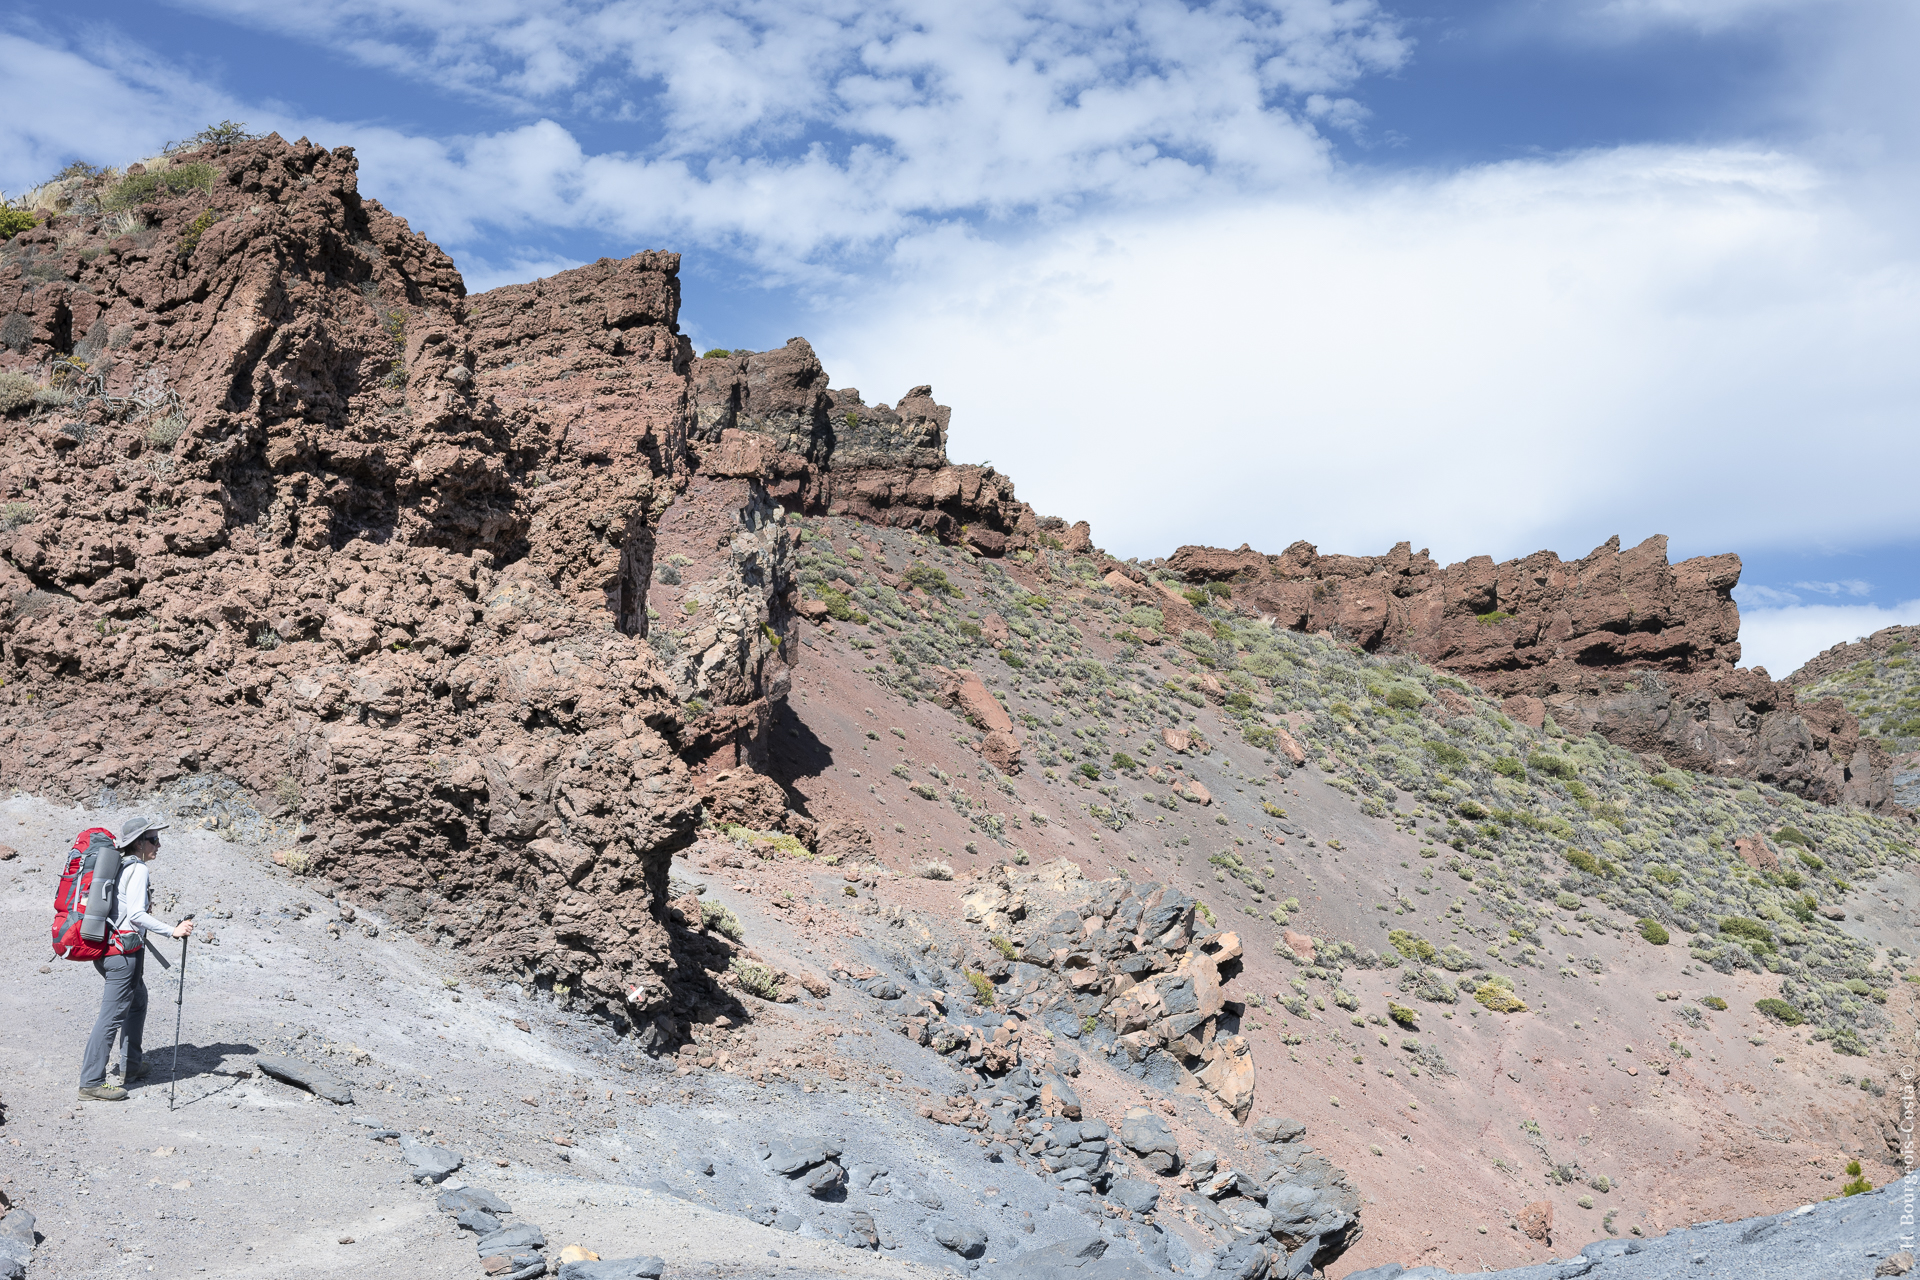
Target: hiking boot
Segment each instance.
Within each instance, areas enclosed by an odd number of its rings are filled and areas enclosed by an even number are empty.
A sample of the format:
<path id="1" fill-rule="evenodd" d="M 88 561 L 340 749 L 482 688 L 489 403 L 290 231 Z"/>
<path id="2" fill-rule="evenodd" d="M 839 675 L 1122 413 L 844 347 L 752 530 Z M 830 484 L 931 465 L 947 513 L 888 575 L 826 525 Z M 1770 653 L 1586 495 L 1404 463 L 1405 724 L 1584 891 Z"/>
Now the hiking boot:
<path id="1" fill-rule="evenodd" d="M 112 1102 L 126 1101 L 129 1095 L 125 1089 L 105 1084 L 98 1086 L 80 1088 L 78 1092 L 79 1100 L 88 1100 Z"/>

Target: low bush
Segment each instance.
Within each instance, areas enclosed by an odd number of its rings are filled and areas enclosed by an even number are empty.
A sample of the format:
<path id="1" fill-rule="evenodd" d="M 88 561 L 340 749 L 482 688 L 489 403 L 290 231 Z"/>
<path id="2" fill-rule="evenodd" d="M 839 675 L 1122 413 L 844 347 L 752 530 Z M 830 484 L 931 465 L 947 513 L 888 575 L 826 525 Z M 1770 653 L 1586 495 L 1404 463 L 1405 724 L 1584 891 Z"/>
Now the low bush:
<path id="1" fill-rule="evenodd" d="M 1602 875 L 1602 865 L 1598 859 L 1588 851 L 1581 849 L 1571 849 L 1566 852 L 1566 860 L 1577 869 L 1589 875 Z"/>
<path id="2" fill-rule="evenodd" d="M 1666 945 L 1671 940 L 1668 931 L 1657 920 L 1646 916 L 1637 922 L 1640 935 L 1649 943 L 1658 946 Z"/>
<path id="3" fill-rule="evenodd" d="M 1726 1011 L 1729 1006 L 1725 999 L 1716 995 L 1708 995 L 1700 998 L 1699 1003 L 1708 1008 L 1718 1011 Z"/>
<path id="4" fill-rule="evenodd" d="M 729 964 L 729 968 L 741 990 L 760 999 L 772 1002 L 778 1002 L 782 993 L 778 977 L 773 970 L 765 965 L 735 957 Z"/>
<path id="5" fill-rule="evenodd" d="M 1530 769 L 1536 773 L 1562 780 L 1577 778 L 1578 768 L 1570 761 L 1562 757 L 1541 752 L 1532 755 L 1527 762 Z"/>
<path id="6" fill-rule="evenodd" d="M 1112 757 L 1113 768 L 1124 770 L 1132 770 L 1138 768 L 1138 762 L 1123 752 L 1115 752 Z"/>
<path id="7" fill-rule="evenodd" d="M 0 206 L 0 241 L 9 240 L 14 236 L 35 226 L 37 220 L 31 211 Z"/>
<path id="8" fill-rule="evenodd" d="M 699 904 L 703 925 L 709 932 L 716 932 L 736 942 L 744 940 L 744 929 L 736 914 L 723 904 L 712 900 L 702 899 Z"/>
<path id="9" fill-rule="evenodd" d="M 1390 1001 L 1387 1006 L 1389 1018 L 1395 1023 L 1404 1027 L 1415 1028 L 1417 1024 L 1418 1014 L 1415 1009 Z"/>
<path id="10" fill-rule="evenodd" d="M 1480 986 L 1474 993 L 1474 999 L 1483 1006 L 1494 1012 L 1509 1014 L 1528 1011 L 1528 1007 L 1513 990 L 1511 980 L 1502 975 L 1496 975 Z"/>
<path id="11" fill-rule="evenodd" d="M 1464 751 L 1450 743 L 1439 741 L 1428 741 L 1424 745 L 1426 751 L 1441 767 L 1449 769 L 1459 769 L 1467 763 L 1468 757 Z"/>
<path id="12" fill-rule="evenodd" d="M 32 405 L 39 387 L 35 379 L 25 374 L 9 371 L 0 373 L 0 416 Z"/>
<path id="13" fill-rule="evenodd" d="M 945 863 L 930 861 L 915 868 L 915 875 L 921 878 L 943 881 L 952 881 L 954 874 L 952 867 Z"/>
<path id="14" fill-rule="evenodd" d="M 1768 1018 L 1789 1026 L 1800 1025 L 1806 1020 L 1798 1009 L 1786 1001 L 1777 998 L 1767 997 L 1754 1002 L 1756 1010 Z"/>
<path id="15" fill-rule="evenodd" d="M 1514 756 L 1501 756 L 1495 759 L 1492 766 L 1497 773 L 1513 779 L 1524 779 L 1526 775 L 1525 764 Z"/>
<path id="16" fill-rule="evenodd" d="M 992 981 L 984 974 L 973 970 L 965 970 L 965 976 L 979 1005 L 989 1008 L 995 1006 L 997 993 Z"/>
<path id="17" fill-rule="evenodd" d="M 721 358 L 725 358 L 729 357 L 733 354 L 730 349 L 718 348 L 706 350 L 701 357 L 702 359 Z"/>
<path id="18" fill-rule="evenodd" d="M 110 190 L 102 200 L 102 206 L 110 212 L 131 209 L 165 195 L 179 195 L 195 190 L 211 194 L 218 172 L 213 165 L 199 162 L 187 162 L 149 170 L 144 173 L 123 179 Z"/>
<path id="19" fill-rule="evenodd" d="M 1476 621 L 1482 626 L 1494 626 L 1510 619 L 1513 615 L 1504 611 L 1497 610 L 1484 614 L 1476 615 Z"/>

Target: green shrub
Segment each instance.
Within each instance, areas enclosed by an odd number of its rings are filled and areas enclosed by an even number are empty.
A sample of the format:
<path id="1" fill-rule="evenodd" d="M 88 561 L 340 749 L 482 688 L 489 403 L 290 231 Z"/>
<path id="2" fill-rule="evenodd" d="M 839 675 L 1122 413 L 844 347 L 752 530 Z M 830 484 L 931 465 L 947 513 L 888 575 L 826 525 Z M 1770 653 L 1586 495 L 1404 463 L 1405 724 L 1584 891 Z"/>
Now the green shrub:
<path id="1" fill-rule="evenodd" d="M 30 229 L 36 225 L 36 218 L 31 211 L 0 206 L 0 241 L 8 240 L 19 233 Z"/>
<path id="2" fill-rule="evenodd" d="M 0 372 L 0 416 L 33 404 L 39 385 L 32 377 L 20 372 Z"/>
<path id="3" fill-rule="evenodd" d="M 722 358 L 730 357 L 733 353 L 730 349 L 718 348 L 714 348 L 703 353 L 701 359 Z"/>
<path id="4" fill-rule="evenodd" d="M 982 634 L 980 626 L 973 621 L 964 619 L 959 621 L 956 628 L 961 635 L 968 639 L 979 639 Z"/>
<path id="5" fill-rule="evenodd" d="M 1561 910 L 1578 910 L 1582 905 L 1582 899 L 1572 893 L 1561 891 L 1555 896 L 1555 903 Z"/>
<path id="6" fill-rule="evenodd" d="M 124 179 L 113 187 L 102 200 L 102 207 L 111 212 L 128 210 L 167 194 L 184 194 L 195 189 L 211 195 L 218 172 L 213 165 L 199 162 L 188 162 L 155 169 Z"/>
<path id="7" fill-rule="evenodd" d="M 1112 757 L 1113 768 L 1124 770 L 1130 770 L 1138 768 L 1138 762 L 1124 752 L 1115 752 Z"/>
<path id="8" fill-rule="evenodd" d="M 261 135 L 250 131 L 244 123 L 225 119 L 215 124 L 209 125 L 183 141 L 167 143 L 163 153 L 169 155 L 207 145 L 228 145 L 258 139 Z"/>
<path id="9" fill-rule="evenodd" d="M 977 1003 L 983 1007 L 991 1008 L 995 1005 L 997 993 L 992 981 L 984 974 L 973 970 L 965 970 L 965 976 L 973 991 Z"/>
<path id="10" fill-rule="evenodd" d="M 1424 745 L 1426 751 L 1438 764 L 1447 769 L 1459 769 L 1466 765 L 1468 758 L 1464 751 L 1450 743 L 1439 741 L 1428 741 Z"/>
<path id="11" fill-rule="evenodd" d="M 178 413 L 158 418 L 150 424 L 144 437 L 148 445 L 157 449 L 169 449 L 176 443 L 186 427 L 186 418 Z"/>
<path id="12" fill-rule="evenodd" d="M 1680 882 L 1683 877 L 1680 871 L 1672 867 L 1660 864 L 1651 864 L 1646 869 L 1646 874 L 1655 881 L 1664 885 L 1671 886 Z"/>
<path id="13" fill-rule="evenodd" d="M 1718 1011 L 1726 1011 L 1729 1006 L 1725 999 L 1716 995 L 1708 995 L 1700 998 L 1699 1003 L 1708 1008 Z"/>
<path id="14" fill-rule="evenodd" d="M 1493 763 L 1494 770 L 1504 776 L 1515 779 L 1524 779 L 1526 772 L 1525 765 L 1518 758 L 1510 756 L 1499 756 Z"/>
<path id="15" fill-rule="evenodd" d="M 1798 861 L 1810 869 L 1817 872 L 1824 869 L 1825 863 L 1813 853 L 1801 851 L 1797 853 Z"/>
<path id="16" fill-rule="evenodd" d="M 990 940 L 995 949 L 1006 959 L 1011 961 L 1018 958 L 1018 951 L 1009 939 L 995 934 Z"/>
<path id="17" fill-rule="evenodd" d="M 185 230 L 175 255 L 183 262 L 191 257 L 204 234 L 217 220 L 212 210 L 208 209 L 202 212 Z"/>
<path id="18" fill-rule="evenodd" d="M 723 904 L 715 901 L 703 899 L 699 904 L 703 925 L 709 932 L 717 932 L 737 942 L 744 940 L 744 929 L 736 914 Z"/>
<path id="19" fill-rule="evenodd" d="M 1654 786 L 1670 792 L 1679 793 L 1686 792 L 1688 788 L 1682 776 L 1674 772 L 1669 771 L 1652 777 L 1652 782 Z"/>
<path id="20" fill-rule="evenodd" d="M 1489 817 L 1489 811 L 1473 800 L 1468 799 L 1461 802 L 1457 807 L 1457 811 L 1460 816 L 1472 821 L 1478 821 Z"/>
<path id="21" fill-rule="evenodd" d="M 1570 849 L 1565 855 L 1568 862 L 1581 871 L 1591 875 L 1600 875 L 1602 871 L 1601 863 L 1588 851 L 1581 849 Z"/>
<path id="22" fill-rule="evenodd" d="M 12 501 L 0 505 L 0 531 L 8 531 L 33 521 L 37 513 L 33 505 L 22 501 Z"/>
<path id="23" fill-rule="evenodd" d="M 1718 926 L 1720 932 L 1741 939 L 1769 945 L 1773 942 L 1773 936 L 1769 928 L 1762 922 L 1752 918 L 1735 916 L 1719 919 Z"/>
<path id="24" fill-rule="evenodd" d="M 1016 670 L 1024 669 L 1027 664 L 1022 656 L 1010 648 L 1004 648 L 998 651 L 998 657 L 1008 666 Z"/>
<path id="25" fill-rule="evenodd" d="M 1438 953 L 1437 948 L 1422 936 L 1408 931 L 1395 929 L 1390 931 L 1388 937 L 1390 945 L 1403 956 L 1425 962 L 1434 960 Z"/>
<path id="26" fill-rule="evenodd" d="M 1851 1179 L 1842 1186 L 1842 1194 L 1847 1197 L 1868 1192 L 1873 1189 L 1873 1184 L 1864 1177 L 1863 1168 L 1858 1160 L 1849 1161 L 1845 1168 L 1845 1172 Z"/>
<path id="27" fill-rule="evenodd" d="M 1660 946 L 1667 945 L 1670 940 L 1669 933 L 1661 923 L 1649 916 L 1638 921 L 1638 930 L 1643 939 L 1653 945 Z"/>
<path id="28" fill-rule="evenodd" d="M 1577 777 L 1577 767 L 1570 761 L 1562 757 L 1538 751 L 1528 759 L 1528 767 L 1534 772 L 1558 779 L 1567 780 Z"/>
<path id="29" fill-rule="evenodd" d="M 1482 626 L 1494 626 L 1510 619 L 1513 615 L 1504 611 L 1497 610 L 1484 614 L 1476 615 L 1476 621 Z"/>
<path id="30" fill-rule="evenodd" d="M 1415 1009 L 1390 1001 L 1387 1006 L 1389 1018 L 1397 1024 L 1404 1027 L 1413 1028 L 1417 1026 L 1418 1013 Z"/>
<path id="31" fill-rule="evenodd" d="M 1090 761 L 1081 763 L 1078 767 L 1078 772 L 1090 780 L 1099 780 L 1102 771 L 1099 766 Z"/>
<path id="32" fill-rule="evenodd" d="M 742 991 L 766 1001 L 778 1002 L 782 994 L 778 977 L 773 970 L 764 965 L 736 957 L 730 961 L 729 968 Z"/>
<path id="33" fill-rule="evenodd" d="M 1415 710 L 1424 705 L 1427 700 L 1425 696 L 1417 690 L 1405 685 L 1398 685 L 1388 691 L 1384 701 L 1388 707 L 1398 710 Z"/>
<path id="34" fill-rule="evenodd" d="M 944 570 L 918 563 L 909 567 L 904 576 L 908 583 L 921 589 L 931 596 L 962 597 L 963 591 L 949 580 Z"/>
<path id="35" fill-rule="evenodd" d="M 1794 844 L 1807 848 L 1812 847 L 1813 842 L 1802 832 L 1793 826 L 1788 825 L 1782 827 L 1773 834 L 1774 839 L 1780 842 Z"/>

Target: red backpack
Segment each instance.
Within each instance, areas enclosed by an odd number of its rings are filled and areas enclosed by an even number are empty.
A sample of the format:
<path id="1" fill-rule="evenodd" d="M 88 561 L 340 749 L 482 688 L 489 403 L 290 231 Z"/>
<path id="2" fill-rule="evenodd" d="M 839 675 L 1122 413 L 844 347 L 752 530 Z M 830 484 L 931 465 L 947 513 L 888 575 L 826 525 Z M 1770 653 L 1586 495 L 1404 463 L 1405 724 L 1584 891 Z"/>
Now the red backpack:
<path id="1" fill-rule="evenodd" d="M 124 954 L 121 936 L 115 933 L 99 943 L 82 938 L 81 929 L 90 892 L 101 842 L 110 848 L 114 841 L 113 833 L 105 828 L 90 828 L 79 833 L 75 840 L 69 861 L 57 884 L 54 905 L 55 919 L 51 930 L 55 957 L 78 961 L 91 961 L 110 955 Z M 109 897 L 117 896 L 118 885 L 106 886 Z"/>

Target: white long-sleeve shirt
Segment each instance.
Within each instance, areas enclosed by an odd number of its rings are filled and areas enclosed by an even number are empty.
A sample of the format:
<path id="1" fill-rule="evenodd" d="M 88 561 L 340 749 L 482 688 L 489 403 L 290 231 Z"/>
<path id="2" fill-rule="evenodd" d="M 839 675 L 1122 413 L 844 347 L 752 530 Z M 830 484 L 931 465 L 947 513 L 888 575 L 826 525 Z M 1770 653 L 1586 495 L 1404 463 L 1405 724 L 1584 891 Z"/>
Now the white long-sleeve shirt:
<path id="1" fill-rule="evenodd" d="M 136 928 L 144 934 L 152 931 L 170 935 L 175 927 L 150 914 L 151 882 L 147 865 L 139 859 L 132 859 L 121 871 L 117 908 L 111 923 L 114 933 Z"/>

